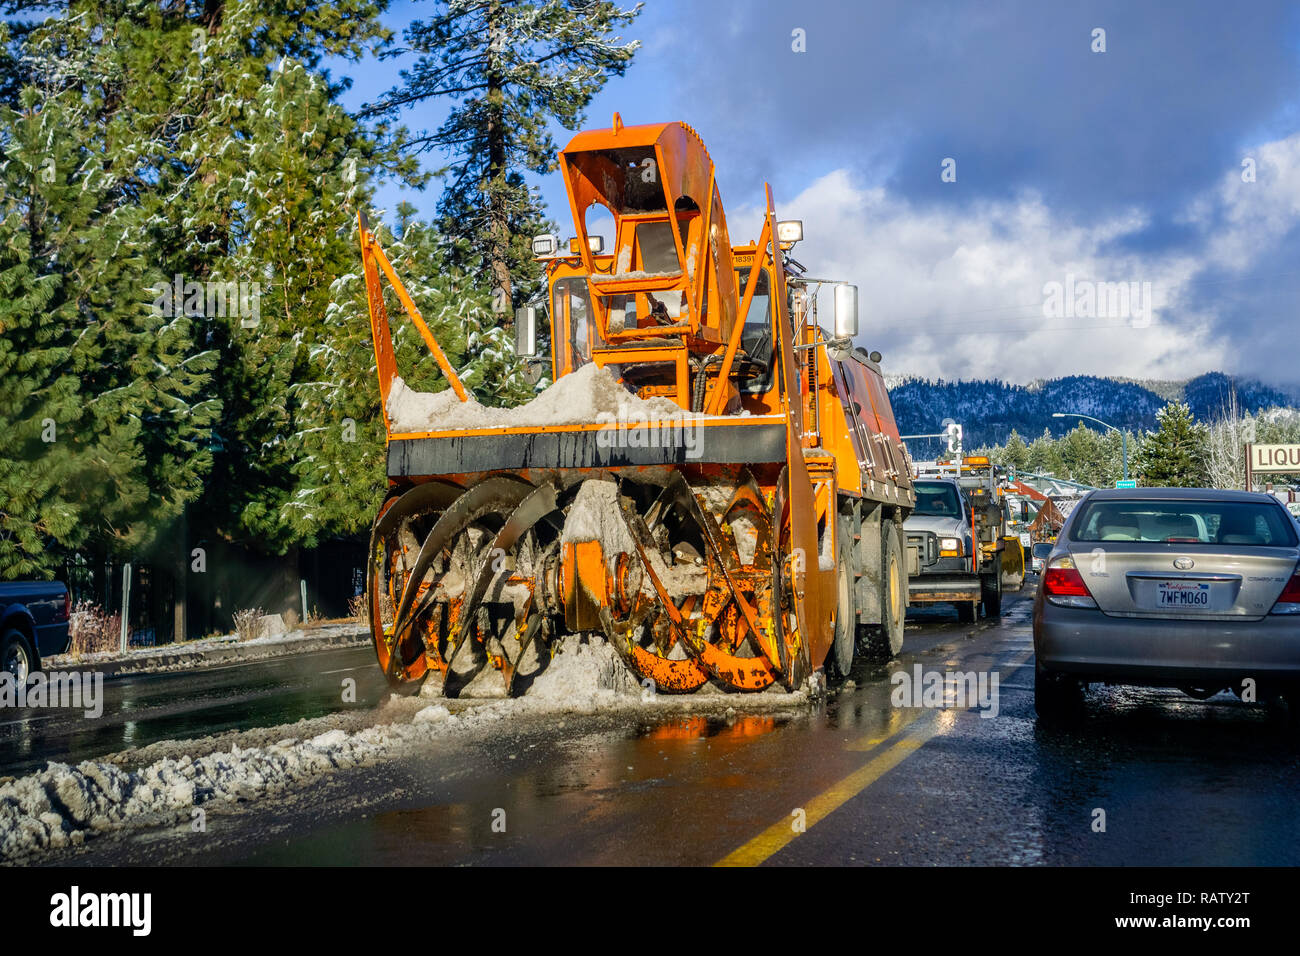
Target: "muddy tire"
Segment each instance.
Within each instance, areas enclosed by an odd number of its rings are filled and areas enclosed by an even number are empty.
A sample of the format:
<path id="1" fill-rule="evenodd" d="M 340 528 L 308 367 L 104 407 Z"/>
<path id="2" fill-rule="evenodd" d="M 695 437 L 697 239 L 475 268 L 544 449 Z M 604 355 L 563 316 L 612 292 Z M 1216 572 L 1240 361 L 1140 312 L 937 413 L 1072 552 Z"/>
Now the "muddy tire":
<path id="1" fill-rule="evenodd" d="M 880 579 L 880 594 L 881 624 L 860 626 L 858 632 L 862 655 L 872 663 L 885 663 L 894 658 L 901 652 L 904 639 L 904 626 L 906 611 L 907 581 L 902 548 L 897 525 L 892 521 L 883 521 Z"/>
<path id="2" fill-rule="evenodd" d="M 830 683 L 840 683 L 848 677 L 853 663 L 856 643 L 856 632 L 857 606 L 855 596 L 855 577 L 857 572 L 854 543 L 854 522 L 852 516 L 841 513 L 838 517 L 836 529 L 837 540 L 836 573 L 837 600 L 833 642 L 824 667 Z"/>

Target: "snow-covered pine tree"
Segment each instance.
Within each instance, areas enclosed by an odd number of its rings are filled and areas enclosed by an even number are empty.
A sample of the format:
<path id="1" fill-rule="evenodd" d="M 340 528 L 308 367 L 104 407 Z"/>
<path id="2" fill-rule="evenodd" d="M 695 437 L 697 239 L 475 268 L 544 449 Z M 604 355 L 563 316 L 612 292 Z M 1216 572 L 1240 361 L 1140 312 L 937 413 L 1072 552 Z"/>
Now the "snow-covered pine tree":
<path id="1" fill-rule="evenodd" d="M 1181 402 L 1171 402 L 1157 413 L 1158 430 L 1146 433 L 1135 456 L 1134 470 L 1143 486 L 1162 487 L 1204 487 L 1210 482 L 1206 459 L 1208 437 L 1205 426 L 1195 422 L 1188 406 Z"/>
<path id="2" fill-rule="evenodd" d="M 369 204 L 374 176 L 384 172 L 418 184 L 415 160 L 398 155 L 401 133 L 379 125 L 365 130 L 333 100 L 342 89 L 318 67 L 325 54 L 354 57 L 387 34 L 377 18 L 384 4 L 360 1 L 284 5 L 243 2 L 158 7 L 128 0 L 97 28 L 111 34 L 121 76 L 120 113 L 134 130 L 157 130 L 157 141 L 147 159 L 155 174 L 141 198 L 161 272 L 200 289 L 197 302 L 183 296 L 204 344 L 221 358 L 209 396 L 223 411 L 210 437 L 215 466 L 202 500 L 191 511 L 190 539 L 215 536 L 274 555 L 317 541 L 285 514 L 298 489 L 298 436 L 319 417 L 310 389 L 295 387 L 311 380 L 310 355 L 330 337 L 325 320 L 333 279 L 356 267 L 355 210 Z M 370 511 L 370 502 L 356 502 L 357 513 Z"/>
<path id="3" fill-rule="evenodd" d="M 2 268 L 7 290 L 1 332 L 4 441 L 17 444 L 3 462 L 5 544 L 0 547 L 0 572 L 52 575 L 73 548 L 84 546 L 102 556 L 127 554 L 151 545 L 163 529 L 198 492 L 207 467 L 200 444 L 215 410 L 193 402 L 207 383 L 214 359 L 195 347 L 188 321 L 155 315 L 148 290 L 158 273 L 150 260 L 144 215 L 138 201 L 140 140 L 127 137 L 104 118 L 112 110 L 113 76 L 95 43 L 75 44 L 77 24 L 52 21 L 29 33 L 22 62 L 24 85 L 16 106 L 0 109 L 0 136 L 4 137 Z"/>
<path id="4" fill-rule="evenodd" d="M 999 450 L 998 463 L 1005 464 L 1018 470 L 1026 470 L 1028 465 L 1028 447 L 1017 431 L 1013 427 L 1004 446 Z"/>
<path id="5" fill-rule="evenodd" d="M 1057 441 L 1051 434 L 1049 430 L 1045 428 L 1042 434 L 1031 443 L 1028 448 L 1028 470 L 1035 473 L 1052 475 L 1064 477 L 1064 465 Z"/>
<path id="6" fill-rule="evenodd" d="M 294 389 L 309 396 L 294 437 L 296 486 L 292 499 L 285 506 L 285 517 L 302 536 L 356 532 L 368 525 L 385 486 L 384 432 L 363 278 L 357 261 L 331 285 L 323 336 L 309 347 L 308 375 Z M 395 269 L 465 386 L 485 405 L 519 404 L 533 395 L 505 330 L 493 326 L 488 293 L 444 261 L 441 238 L 429 224 L 414 218 L 414 208 L 403 205 L 397 211 L 397 220 L 406 225 L 397 236 L 381 223 L 371 223 Z M 384 285 L 399 375 L 414 389 L 435 392 L 449 387 L 391 289 Z"/>
<path id="7" fill-rule="evenodd" d="M 550 121 L 572 130 L 582 122 L 587 105 L 611 75 L 623 75 L 639 43 L 622 41 L 614 32 L 636 19 L 642 4 L 625 10 L 610 0 L 440 0 L 436 14 L 412 23 L 405 33 L 405 48 L 389 54 L 415 53 L 415 61 L 401 73 L 404 81 L 367 110 L 372 114 L 391 115 L 439 96 L 453 101 L 444 124 L 411 140 L 415 148 L 440 150 L 449 155 L 444 191 L 438 203 L 442 230 L 450 240 L 449 259 L 461 268 L 483 267 L 482 285 L 519 305 L 536 293 L 539 271 L 529 249 L 530 236 L 546 230 L 547 223 L 539 195 L 525 183 L 524 173 L 544 174 L 554 168 L 556 146 L 548 129 Z"/>

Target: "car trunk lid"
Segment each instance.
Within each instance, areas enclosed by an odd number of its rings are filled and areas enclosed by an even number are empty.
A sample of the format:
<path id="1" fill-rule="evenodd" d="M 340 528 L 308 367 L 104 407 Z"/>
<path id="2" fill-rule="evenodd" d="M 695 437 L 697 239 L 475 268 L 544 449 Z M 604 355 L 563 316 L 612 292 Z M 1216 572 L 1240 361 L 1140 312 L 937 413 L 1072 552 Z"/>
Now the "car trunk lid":
<path id="1" fill-rule="evenodd" d="M 1100 610 L 1110 615 L 1183 619 L 1258 619 L 1267 615 L 1296 569 L 1300 553 L 1294 548 L 1220 544 L 1195 546 L 1189 543 L 1102 542 L 1078 544 L 1070 552 Z"/>

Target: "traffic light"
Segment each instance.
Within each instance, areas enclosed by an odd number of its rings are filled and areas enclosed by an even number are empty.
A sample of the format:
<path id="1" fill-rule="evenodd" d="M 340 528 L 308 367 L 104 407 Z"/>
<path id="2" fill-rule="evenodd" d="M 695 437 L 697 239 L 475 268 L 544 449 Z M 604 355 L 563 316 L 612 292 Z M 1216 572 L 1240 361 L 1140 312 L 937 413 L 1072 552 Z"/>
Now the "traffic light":
<path id="1" fill-rule="evenodd" d="M 962 425 L 955 423 L 949 423 L 947 427 L 947 448 L 949 453 L 960 454 L 962 450 Z"/>

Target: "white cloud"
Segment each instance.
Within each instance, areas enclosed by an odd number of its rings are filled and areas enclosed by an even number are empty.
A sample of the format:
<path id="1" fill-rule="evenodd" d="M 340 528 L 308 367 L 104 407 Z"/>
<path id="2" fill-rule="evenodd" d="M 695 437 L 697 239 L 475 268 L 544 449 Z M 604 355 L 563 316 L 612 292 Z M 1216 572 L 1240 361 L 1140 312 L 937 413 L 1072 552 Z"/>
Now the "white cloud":
<path id="1" fill-rule="evenodd" d="M 921 207 L 853 177 L 847 169 L 832 170 L 785 203 L 778 201 L 778 217 L 803 219 L 806 238 L 792 253 L 813 275 L 855 282 L 860 287 L 860 344 L 883 351 L 888 372 L 948 378 L 1001 378 L 1017 381 L 1074 374 L 1182 378 L 1213 369 L 1241 371 L 1241 335 L 1220 311 L 1222 297 L 1194 284 L 1206 269 L 1226 270 L 1230 281 L 1275 248 L 1300 220 L 1300 138 L 1300 134 L 1255 149 L 1257 182 L 1241 183 L 1240 170 L 1228 171 L 1219 185 L 1189 204 L 1180 222 L 1194 238 L 1171 252 L 1131 251 L 1151 221 L 1141 208 L 1091 220 L 1069 217 L 1049 208 L 1037 194 L 1025 193 L 1013 199 Z M 1044 284 L 1065 281 L 1069 274 L 1082 281 L 1150 283 L 1155 307 L 1151 324 L 1099 318 L 1045 318 Z M 734 243 L 758 236 L 762 210 L 752 206 L 736 210 L 729 222 Z"/>

